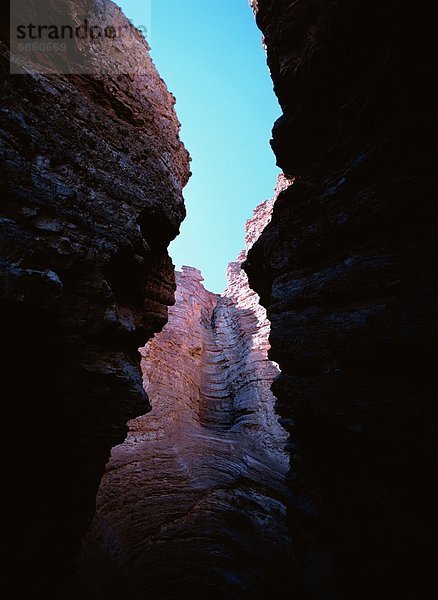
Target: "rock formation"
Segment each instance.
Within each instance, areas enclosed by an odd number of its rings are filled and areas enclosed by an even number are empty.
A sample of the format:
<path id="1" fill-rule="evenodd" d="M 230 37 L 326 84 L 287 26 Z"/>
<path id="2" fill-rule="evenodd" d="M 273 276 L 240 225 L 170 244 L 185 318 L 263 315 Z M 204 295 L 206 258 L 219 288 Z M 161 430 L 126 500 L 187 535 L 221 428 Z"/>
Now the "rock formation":
<path id="1" fill-rule="evenodd" d="M 92 518 L 96 491 L 112 446 L 124 440 L 128 420 L 148 411 L 148 399 L 143 389 L 137 349 L 167 322 L 167 306 L 174 302 L 174 269 L 166 250 L 185 215 L 182 190 L 189 177 L 189 156 L 179 140 L 179 124 L 174 111 L 174 99 L 159 76 L 149 56 L 147 43 L 112 2 L 100 0 L 115 22 L 131 29 L 130 46 L 117 53 L 120 69 L 115 75 L 42 75 L 23 69 L 23 75 L 7 76 L 9 55 L 5 43 L 1 43 L 2 76 L 0 137 L 2 169 L 1 186 L 2 199 L 1 320 L 2 342 L 7 351 L 2 385 L 8 392 L 6 427 L 14 430 L 14 450 L 7 462 L 12 469 L 8 492 L 16 514 L 13 535 L 19 549 L 12 551 L 25 575 L 14 584 L 17 596 L 29 584 L 34 592 L 42 585 L 48 598 Z M 75 10 L 78 2 L 64 3 L 64 10 Z"/>
<path id="2" fill-rule="evenodd" d="M 163 599 L 178 598 L 266 598 L 268 594 L 283 593 L 290 580 L 293 557 L 285 523 L 284 482 L 289 462 L 285 453 L 286 433 L 278 424 L 270 384 L 279 371 L 267 358 L 269 323 L 255 293 L 249 289 L 246 276 L 240 267 L 246 255 L 246 250 L 228 267 L 228 285 L 222 297 L 211 293 L 203 288 L 201 272 L 186 266 L 177 276 L 176 305 L 169 310 L 169 323 L 141 350 L 144 383 L 153 407 L 152 413 L 132 421 L 127 441 L 114 449 L 99 491 L 97 511 L 90 534 L 85 539 L 82 563 L 82 586 L 77 595 L 81 598 L 129 599 L 142 597 L 141 592 Z M 248 222 L 247 243 L 249 248 L 270 218 L 273 200 L 257 207 L 253 219 Z"/>
<path id="3" fill-rule="evenodd" d="M 437 417 L 433 359 L 437 336 L 436 203 L 434 199 L 432 146 L 435 106 L 430 89 L 434 36 L 421 9 L 404 11 L 396 1 L 358 3 L 345 0 L 259 0 L 252 2 L 262 31 L 275 90 L 284 113 L 275 125 L 272 144 L 280 166 L 296 183 L 280 194 L 274 208 L 272 220 L 250 252 L 245 267 L 252 287 L 259 293 L 272 324 L 270 357 L 279 364 L 282 374 L 274 385 L 279 411 L 291 433 L 293 444 L 291 470 L 290 523 L 302 575 L 312 598 L 344 598 L 424 597 L 434 571 L 433 558 L 436 554 L 436 534 L 432 525 L 437 502 L 430 488 L 436 463 Z"/>

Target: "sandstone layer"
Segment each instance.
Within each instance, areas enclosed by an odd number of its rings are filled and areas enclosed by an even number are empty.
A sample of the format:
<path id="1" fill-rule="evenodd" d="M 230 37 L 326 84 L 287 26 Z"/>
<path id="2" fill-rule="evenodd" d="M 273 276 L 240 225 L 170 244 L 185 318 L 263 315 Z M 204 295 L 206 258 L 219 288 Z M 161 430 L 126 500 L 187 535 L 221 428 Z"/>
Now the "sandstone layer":
<path id="1" fill-rule="evenodd" d="M 143 387 L 137 349 L 167 322 L 167 306 L 174 302 L 174 269 L 166 250 L 185 215 L 182 190 L 189 177 L 189 156 L 179 140 L 179 123 L 174 111 L 174 99 L 159 76 L 149 56 L 147 43 L 112 2 L 99 0 L 116 23 L 130 28 L 129 50 L 122 46 L 113 50 L 121 68 L 116 75 L 39 75 L 23 67 L 23 75 L 8 76 L 8 49 L 1 43 L 2 72 L 0 137 L 2 170 L 1 182 L 2 290 L 0 311 L 5 373 L 2 384 L 8 392 L 6 426 L 14 429 L 14 450 L 7 465 L 11 467 L 10 496 L 17 517 L 13 523 L 13 535 L 19 549 L 10 553 L 18 560 L 23 576 L 16 581 L 16 594 L 29 584 L 34 592 L 42 585 L 48 598 L 92 518 L 96 493 L 111 447 L 125 439 L 128 420 L 146 412 L 149 406 Z M 80 3 L 68 2 L 62 7 L 73 12 Z"/>
<path id="2" fill-rule="evenodd" d="M 437 239 L 433 176 L 432 143 L 436 109 L 429 86 L 432 79 L 433 35 L 421 10 L 404 11 L 396 1 L 378 2 L 259 0 L 252 2 L 262 32 L 275 89 L 284 114 L 274 126 L 272 144 L 280 166 L 296 183 L 280 194 L 273 211 L 272 220 L 250 252 L 245 267 L 252 287 L 259 293 L 272 324 L 270 357 L 280 365 L 282 375 L 274 384 L 279 412 L 288 426 L 293 441 L 290 496 L 290 523 L 303 576 L 311 598 L 423 597 L 433 574 L 437 540 L 433 525 L 437 502 L 430 488 L 437 456 L 437 411 L 433 358 L 437 339 Z"/>
<path id="3" fill-rule="evenodd" d="M 282 594 L 290 583 L 293 565 L 293 557 L 285 520 L 285 477 L 288 467 L 288 458 L 284 449 L 287 437 L 274 412 L 274 398 L 270 386 L 279 369 L 267 359 L 269 323 L 255 293 L 249 289 L 246 274 L 240 269 L 246 250 L 228 268 L 228 285 L 222 297 L 211 293 L 203 288 L 201 272 L 186 266 L 177 276 L 176 305 L 169 310 L 169 323 L 141 350 L 144 384 L 152 403 L 152 412 L 131 422 L 127 441 L 114 449 L 99 491 L 97 511 L 90 534 L 85 539 L 81 568 L 82 586 L 77 594 L 81 598 L 127 599 L 157 597 L 163 600 L 174 598 L 265 598 L 270 594 Z M 248 222 L 247 241 L 250 246 L 270 218 L 273 201 L 268 201 L 256 209 L 253 219 Z"/>

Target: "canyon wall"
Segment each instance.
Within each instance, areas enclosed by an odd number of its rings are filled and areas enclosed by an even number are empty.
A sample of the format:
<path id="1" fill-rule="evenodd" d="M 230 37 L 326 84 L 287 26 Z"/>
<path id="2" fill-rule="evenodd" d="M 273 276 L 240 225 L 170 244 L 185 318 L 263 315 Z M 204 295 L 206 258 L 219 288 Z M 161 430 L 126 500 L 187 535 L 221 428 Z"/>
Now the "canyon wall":
<path id="1" fill-rule="evenodd" d="M 110 60 L 118 62 L 117 75 L 40 75 L 23 66 L 21 75 L 8 76 L 9 56 L 6 44 L 1 42 L 1 208 L 2 252 L 1 267 L 2 291 L 0 308 L 2 341 L 6 354 L 2 384 L 7 393 L 6 427 L 12 434 L 8 498 L 11 502 L 14 549 L 9 551 L 25 576 L 15 580 L 15 591 L 19 596 L 29 585 L 34 592 L 42 587 L 47 598 L 60 579 L 92 517 L 99 482 L 112 447 L 125 439 L 127 421 L 150 409 L 143 387 L 137 349 L 167 322 L 167 306 L 174 303 L 174 269 L 166 250 L 185 215 L 182 190 L 189 177 L 189 157 L 179 138 L 179 123 L 173 108 L 175 101 L 156 71 L 143 36 L 131 26 L 115 4 L 100 0 L 97 4 L 106 8 L 114 24 L 130 29 L 129 47 L 119 41 Z M 63 3 L 63 10 L 75 11 L 80 2 Z"/>
<path id="2" fill-rule="evenodd" d="M 98 494 L 97 512 L 90 532 L 85 539 L 77 598 L 129 599 L 143 597 L 142 593 L 161 598 L 265 598 L 270 594 L 284 594 L 293 571 L 293 556 L 285 520 L 285 477 L 288 467 L 288 458 L 284 449 L 287 437 L 274 412 L 274 398 L 270 386 L 279 369 L 267 359 L 269 323 L 255 293 L 249 289 L 246 276 L 239 266 L 246 255 L 246 250 L 228 268 L 228 285 L 222 297 L 211 293 L 203 287 L 201 273 L 195 268 L 185 267 L 177 275 L 176 305 L 169 310 L 169 323 L 141 350 L 144 384 L 152 403 L 152 413 L 131 421 L 127 441 L 114 449 Z M 269 220 L 273 201 L 268 201 L 258 207 L 248 224 L 247 241 L 249 247 Z"/>
<path id="3" fill-rule="evenodd" d="M 272 143 L 280 168 L 296 181 L 276 201 L 271 222 L 251 250 L 245 265 L 251 286 L 259 293 L 272 324 L 270 357 L 280 365 L 281 375 L 274 385 L 278 409 L 292 436 L 289 519 L 302 576 L 311 598 L 425 597 L 434 572 L 433 558 L 436 554 L 436 535 L 433 525 L 437 502 L 431 488 L 436 457 L 437 431 L 436 388 L 432 356 L 437 339 L 437 291 L 436 204 L 432 187 L 435 108 L 431 91 L 433 54 L 431 22 L 421 9 L 404 10 L 397 1 L 357 3 L 341 0 L 257 0 L 252 2 L 267 52 L 268 63 L 283 115 L 274 126 Z"/>

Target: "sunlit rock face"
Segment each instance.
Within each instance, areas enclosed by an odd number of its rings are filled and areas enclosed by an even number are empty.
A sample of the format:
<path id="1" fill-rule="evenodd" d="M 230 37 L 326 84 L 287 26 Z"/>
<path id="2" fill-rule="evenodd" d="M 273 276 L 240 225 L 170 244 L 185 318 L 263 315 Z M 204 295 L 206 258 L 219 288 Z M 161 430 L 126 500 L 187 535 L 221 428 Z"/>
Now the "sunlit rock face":
<path id="1" fill-rule="evenodd" d="M 13 536 L 18 548 L 10 553 L 27 575 L 15 581 L 17 596 L 28 597 L 41 587 L 49 598 L 91 520 L 99 481 L 112 446 L 125 440 L 127 421 L 149 410 L 142 382 L 137 349 L 167 322 L 167 305 L 174 303 L 174 271 L 166 246 L 176 236 L 185 213 L 182 190 L 189 176 L 189 157 L 179 138 L 179 123 L 174 110 L 175 101 L 151 62 L 146 41 L 129 23 L 116 5 L 103 1 L 114 24 L 130 28 L 129 47 L 120 46 L 118 75 L 68 76 L 28 74 L 9 76 L 2 74 L 0 131 L 1 163 L 1 270 L 2 286 L 0 306 L 2 343 L 7 350 L 3 385 L 8 391 L 6 425 L 22 440 L 7 461 L 12 473 L 9 496 L 17 514 Z M 8 69 L 8 50 L 0 43 L 2 68 Z M 62 11 L 74 11 L 80 2 L 62 3 Z M 29 584 L 33 592 L 22 591 Z"/>
<path id="2" fill-rule="evenodd" d="M 290 523 L 304 580 L 312 598 L 342 598 L 425 597 L 435 571 L 436 535 L 432 526 L 438 501 L 430 488 L 437 458 L 437 412 L 434 352 L 437 340 L 437 212 L 434 157 L 436 106 L 429 86 L 434 79 L 434 33 L 423 11 L 402 11 L 396 1 L 359 3 L 346 0 L 254 0 L 253 4 L 264 39 L 269 66 L 283 115 L 274 126 L 272 143 L 280 168 L 297 180 L 276 200 L 271 221 L 251 250 L 245 267 L 252 287 L 259 293 L 272 324 L 270 357 L 279 364 L 282 374 L 275 384 L 278 411 L 291 432 L 293 444 L 291 468 Z"/>
<path id="3" fill-rule="evenodd" d="M 249 289 L 246 276 L 240 268 L 245 252 L 228 268 L 228 285 L 222 297 L 205 291 L 200 271 L 188 266 L 177 274 L 176 305 L 169 310 L 169 323 L 141 350 L 144 384 L 152 403 L 152 412 L 131 422 L 127 442 L 114 449 L 98 495 L 98 507 L 91 531 L 85 541 L 81 567 L 82 588 L 78 596 L 125 599 L 140 598 L 142 592 L 161 598 L 263 598 L 272 593 L 284 593 L 293 572 L 293 556 L 285 523 L 284 482 L 289 462 L 285 453 L 286 433 L 279 425 L 270 386 L 279 370 L 267 358 L 269 326 L 264 309 L 258 303 L 256 294 Z M 249 246 L 269 219 L 272 201 L 268 201 L 256 209 L 254 217 L 248 224 L 247 238 Z"/>

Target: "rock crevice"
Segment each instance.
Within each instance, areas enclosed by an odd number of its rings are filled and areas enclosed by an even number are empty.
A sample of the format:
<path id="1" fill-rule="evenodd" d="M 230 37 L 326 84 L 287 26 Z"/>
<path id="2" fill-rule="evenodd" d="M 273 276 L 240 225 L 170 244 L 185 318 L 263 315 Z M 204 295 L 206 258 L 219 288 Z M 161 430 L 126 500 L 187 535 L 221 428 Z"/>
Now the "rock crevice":
<path id="1" fill-rule="evenodd" d="M 222 295 L 211 294 L 203 286 L 201 273 L 195 268 L 185 267 L 177 275 L 176 305 L 169 310 L 169 323 L 141 350 L 144 384 L 153 405 L 152 413 L 131 421 L 127 441 L 114 449 L 98 495 L 98 507 L 91 531 L 84 543 L 81 598 L 92 589 L 109 598 L 136 598 L 142 588 L 169 600 L 177 593 L 184 598 L 226 597 L 239 598 L 263 598 L 271 591 L 284 592 L 293 563 L 292 548 L 285 524 L 284 493 L 288 459 L 285 451 L 286 433 L 279 424 L 270 387 L 279 369 L 267 359 L 269 323 L 255 293 L 249 289 L 241 264 L 246 256 L 246 250 L 228 267 L 228 286 Z M 270 218 L 273 201 L 268 201 L 257 208 L 247 227 L 248 249 Z"/>

